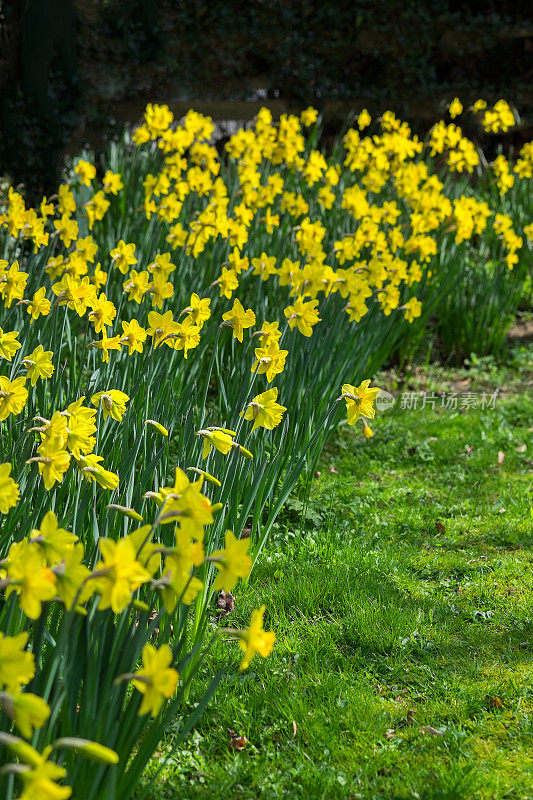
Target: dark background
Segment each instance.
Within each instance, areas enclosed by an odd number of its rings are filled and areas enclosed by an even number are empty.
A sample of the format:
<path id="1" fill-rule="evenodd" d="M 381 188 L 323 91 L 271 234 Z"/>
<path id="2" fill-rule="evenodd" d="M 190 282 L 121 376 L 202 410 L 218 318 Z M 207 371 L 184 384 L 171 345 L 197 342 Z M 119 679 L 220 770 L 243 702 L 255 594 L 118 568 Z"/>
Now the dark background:
<path id="1" fill-rule="evenodd" d="M 533 3 L 513 0 L 460 3 L 449 0 L 355 0 L 282 2 L 278 0 L 187 0 L 0 0 L 0 175 L 7 175 L 14 184 L 24 183 L 28 197 L 55 191 L 66 152 L 73 153 L 87 143 L 101 149 L 107 136 L 116 135 L 126 122 L 137 122 L 147 101 L 168 103 L 178 116 L 191 107 L 220 119 L 250 119 L 262 104 L 270 105 L 276 115 L 284 111 L 298 111 L 311 103 L 324 112 L 326 132 L 336 133 L 349 112 L 365 106 L 375 115 L 390 107 L 423 134 L 443 113 L 445 103 L 457 95 L 466 102 L 482 97 L 492 102 L 503 96 L 516 105 L 524 117 L 524 124 L 502 141 L 509 147 L 531 138 L 530 114 L 533 109 Z"/>

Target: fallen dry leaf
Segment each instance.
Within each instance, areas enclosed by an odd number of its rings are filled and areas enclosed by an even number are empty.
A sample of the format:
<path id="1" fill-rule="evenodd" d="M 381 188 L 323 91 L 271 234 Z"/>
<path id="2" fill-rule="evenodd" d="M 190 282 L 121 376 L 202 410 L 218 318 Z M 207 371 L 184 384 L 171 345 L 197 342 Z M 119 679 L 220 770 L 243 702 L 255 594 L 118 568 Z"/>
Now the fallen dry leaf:
<path id="1" fill-rule="evenodd" d="M 338 474 L 339 471 L 337 466 L 333 465 L 329 465 L 331 466 L 328 466 L 327 471 L 331 474 Z"/>
<path id="2" fill-rule="evenodd" d="M 503 704 L 502 700 L 498 697 L 487 695 L 485 699 L 489 707 L 493 709 L 499 709 L 503 708 Z"/>
<path id="3" fill-rule="evenodd" d="M 442 523 L 438 521 L 435 524 L 435 529 L 440 533 L 445 533 L 446 529 L 443 523 Z"/>
<path id="4" fill-rule="evenodd" d="M 421 731 L 422 729 L 422 733 L 431 735 L 432 736 L 440 736 L 444 735 L 443 732 L 442 732 L 431 726 L 427 725 L 428 726 L 422 726 Z"/>
<path id="5" fill-rule="evenodd" d="M 506 513 L 506 509 L 504 508 L 500 508 L 498 511 L 499 514 L 503 514 Z"/>
<path id="6" fill-rule="evenodd" d="M 385 736 L 387 740 L 394 738 L 395 734 L 395 730 L 393 729 L 389 729 L 385 732 Z"/>
<path id="7" fill-rule="evenodd" d="M 516 448 L 516 452 L 521 453 L 526 452 L 527 448 L 526 444 L 522 444 Z"/>
<path id="8" fill-rule="evenodd" d="M 466 445 L 465 448 L 465 450 L 466 454 L 470 454 L 473 452 L 474 448 L 474 447 L 470 445 Z"/>
<path id="9" fill-rule="evenodd" d="M 503 464 L 505 455 L 503 451 L 498 451 L 498 465 L 499 465 Z"/>
<path id="10" fill-rule="evenodd" d="M 229 615 L 233 611 L 235 604 L 235 599 L 231 592 L 227 592 L 227 593 L 223 590 L 221 590 L 218 596 L 217 601 L 217 614 L 222 617 Z"/>
<path id="11" fill-rule="evenodd" d="M 230 747 L 235 750 L 242 751 L 248 743 L 246 737 L 243 735 L 237 735 L 232 729 L 228 729 L 230 740 Z"/>
<path id="12" fill-rule="evenodd" d="M 292 724 L 293 738 L 295 738 L 297 734 L 297 725 L 295 721 L 292 721 Z"/>

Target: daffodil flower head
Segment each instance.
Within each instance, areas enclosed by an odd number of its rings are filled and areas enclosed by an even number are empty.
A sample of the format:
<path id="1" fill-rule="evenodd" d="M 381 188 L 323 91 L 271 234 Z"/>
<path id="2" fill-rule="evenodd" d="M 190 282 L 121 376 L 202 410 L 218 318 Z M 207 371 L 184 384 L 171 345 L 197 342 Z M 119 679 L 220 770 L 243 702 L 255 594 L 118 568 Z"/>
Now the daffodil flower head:
<path id="1" fill-rule="evenodd" d="M 263 347 L 255 348 L 255 354 L 256 360 L 250 370 L 259 374 L 265 374 L 268 382 L 271 382 L 277 374 L 283 372 L 285 365 L 285 361 L 288 354 L 288 350 L 281 350 L 277 342 L 271 341 L 267 346 Z"/>
<path id="2" fill-rule="evenodd" d="M 225 536 L 225 545 L 224 549 L 213 552 L 209 558 L 209 560 L 214 562 L 219 571 L 213 584 L 213 590 L 217 591 L 222 589 L 227 592 L 232 591 L 236 584 L 239 578 L 246 578 L 250 571 L 252 566 L 252 561 L 248 553 L 250 542 L 250 538 L 237 539 L 231 530 L 227 530 Z"/>
<path id="3" fill-rule="evenodd" d="M 47 436 L 37 449 L 39 455 L 28 460 L 28 464 L 36 461 L 46 489 L 50 490 L 56 482 L 62 482 L 64 474 L 69 468 L 71 456 L 65 447 L 65 438 L 61 435 Z"/>
<path id="4" fill-rule="evenodd" d="M 342 385 L 342 397 L 346 401 L 348 425 L 354 425 L 361 416 L 370 419 L 375 416 L 375 410 L 373 406 L 374 401 L 377 395 L 381 391 L 378 387 L 369 388 L 370 380 L 365 380 L 357 387 L 347 384 Z"/>
<path id="5" fill-rule="evenodd" d="M 137 259 L 135 255 L 135 244 L 133 243 L 127 244 L 124 240 L 120 240 L 115 248 L 112 249 L 110 253 L 112 261 L 119 270 L 124 274 L 126 274 L 129 266 L 137 263 Z"/>
<path id="6" fill-rule="evenodd" d="M 131 355 L 135 352 L 143 353 L 143 344 L 146 340 L 148 334 L 146 330 L 133 318 L 130 322 L 122 321 L 123 334 L 120 339 L 120 343 L 128 347 L 128 354 Z"/>
<path id="7" fill-rule="evenodd" d="M 260 330 L 255 332 L 254 335 L 260 335 L 260 346 L 263 348 L 268 346 L 272 342 L 277 343 L 281 337 L 281 332 L 279 329 L 279 323 L 277 320 L 273 322 L 263 322 Z"/>
<path id="8" fill-rule="evenodd" d="M 19 603 L 21 608 L 30 619 L 38 619 L 41 613 L 41 604 L 54 598 L 56 594 L 55 583 L 56 579 L 54 573 L 46 565 L 42 553 L 26 539 L 11 545 L 8 555 L 7 566 L 7 579 L 6 598 L 13 592 L 19 595 Z"/>
<path id="9" fill-rule="evenodd" d="M 159 712 L 164 699 L 171 697 L 175 692 L 179 677 L 178 672 L 170 666 L 172 662 L 172 652 L 168 644 L 164 644 L 158 650 L 148 643 L 144 647 L 142 653 L 142 668 L 136 671 L 132 677 L 132 683 L 143 696 L 139 711 L 139 716 L 148 713 L 155 717 Z"/>
<path id="10" fill-rule="evenodd" d="M 167 613 L 172 613 L 176 607 L 178 601 L 186 605 L 192 604 L 203 587 L 203 583 L 191 572 L 192 561 L 183 558 L 182 552 L 167 555 L 164 566 L 163 576 L 158 583 L 160 587 L 163 600 Z"/>
<path id="11" fill-rule="evenodd" d="M 67 610 L 71 610 L 76 602 L 78 607 L 91 597 L 95 589 L 94 582 L 88 580 L 91 572 L 83 562 L 84 556 L 84 548 L 82 543 L 76 543 L 73 548 L 66 553 L 60 564 L 53 568 L 56 579 L 56 586 L 57 594 L 64 604 Z"/>
<path id="12" fill-rule="evenodd" d="M 209 454 L 212 448 L 214 448 L 225 455 L 232 449 L 233 443 L 233 438 L 236 434 L 232 431 L 228 431 L 218 428 L 210 428 L 198 431 L 197 435 L 203 436 L 204 441 L 203 442 L 202 457 L 206 458 Z"/>
<path id="13" fill-rule="evenodd" d="M 21 344 L 17 341 L 16 341 L 20 333 L 19 331 L 5 332 L 0 327 L 0 356 L 9 361 L 11 361 L 15 353 L 21 348 Z"/>
<path id="14" fill-rule="evenodd" d="M 253 430 L 260 426 L 272 431 L 281 421 L 284 413 L 287 409 L 283 406 L 277 403 L 278 391 L 277 387 L 272 388 L 254 397 L 247 407 L 245 411 L 239 414 L 246 419 L 254 422 L 252 429 Z"/>
<path id="15" fill-rule="evenodd" d="M 239 633 L 239 644 L 244 654 L 239 670 L 242 671 L 248 667 L 253 656 L 258 653 L 264 658 L 268 657 L 271 653 L 275 642 L 275 632 L 268 632 L 263 630 L 263 620 L 265 609 L 264 605 L 257 609 L 253 610 L 251 616 L 250 625 L 248 629 Z"/>
<path id="16" fill-rule="evenodd" d="M 235 299 L 231 310 L 223 314 L 223 321 L 222 325 L 229 325 L 233 330 L 233 335 L 241 344 L 243 340 L 243 333 L 244 329 L 252 327 L 255 323 L 256 319 L 255 313 L 250 309 L 245 311 L 239 300 Z"/>
<path id="17" fill-rule="evenodd" d="M 35 386 L 38 379 L 46 379 L 50 378 L 54 371 L 54 366 L 52 362 L 53 351 L 44 351 L 43 345 L 38 345 L 32 353 L 27 357 L 23 359 L 23 363 L 27 370 L 27 374 L 30 380 L 32 386 Z"/>
<path id="18" fill-rule="evenodd" d="M 121 190 L 123 189 L 124 185 L 120 173 L 114 173 L 108 169 L 104 176 L 103 181 L 103 190 L 106 194 L 111 193 L 115 195 Z"/>
<path id="19" fill-rule="evenodd" d="M 210 318 L 211 314 L 210 306 L 211 302 L 211 298 L 200 298 L 198 294 L 192 293 L 189 306 L 184 309 L 183 313 L 187 313 L 191 318 L 193 322 L 197 327 L 201 328 L 206 321 Z"/>
<path id="20" fill-rule="evenodd" d="M 12 381 L 4 376 L 0 376 L 0 421 L 4 420 L 11 414 L 16 415 L 20 414 L 26 404 L 28 397 L 28 391 L 25 387 L 26 377 L 19 377 Z"/>
<path id="21" fill-rule="evenodd" d="M 62 560 L 73 547 L 78 538 L 76 535 L 58 526 L 57 518 L 54 512 L 49 510 L 43 518 L 39 529 L 33 529 L 30 534 L 30 543 L 41 550 L 47 565 L 52 566 Z"/>
<path id="22" fill-rule="evenodd" d="M 7 514 L 10 509 L 16 506 L 20 498 L 19 485 L 10 477 L 11 469 L 12 468 L 10 463 L 0 464 L 0 513 Z"/>
<path id="23" fill-rule="evenodd" d="M 80 183 L 86 186 L 90 186 L 91 182 L 96 176 L 96 169 L 93 164 L 83 159 L 79 159 L 74 169 L 75 174 L 79 177 Z"/>
<path id="24" fill-rule="evenodd" d="M 26 692 L 12 695 L 0 691 L 0 705 L 9 717 L 14 721 L 15 725 L 24 737 L 28 739 L 32 737 L 34 729 L 42 727 L 50 715 L 50 709 L 47 703 L 40 697 L 34 694 Z"/>
<path id="25" fill-rule="evenodd" d="M 0 690 L 6 690 L 9 694 L 14 694 L 31 681 L 35 673 L 35 659 L 33 653 L 24 649 L 28 641 L 29 633 L 23 632 L 13 636 L 6 636 L 0 631 Z"/>
<path id="26" fill-rule="evenodd" d="M 111 389 L 112 390 L 102 391 L 95 394 L 91 397 L 91 402 L 96 406 L 101 404 L 104 420 L 110 415 L 116 422 L 121 420 L 126 410 L 126 404 L 130 399 L 127 394 L 119 390 Z"/>
<path id="27" fill-rule="evenodd" d="M 25 788 L 21 796 L 21 800 L 31 800 L 31 798 L 45 798 L 49 800 L 68 800 L 72 794 L 71 786 L 60 786 L 57 782 L 64 778 L 67 773 L 66 768 L 48 760 L 53 748 L 50 744 L 40 753 L 24 741 L 15 737 L 11 737 L 6 744 L 16 755 L 18 759 L 24 763 L 23 768 L 16 771 Z"/>
<path id="28" fill-rule="evenodd" d="M 416 297 L 412 297 L 405 305 L 405 316 L 406 320 L 410 323 L 414 321 L 414 319 L 421 316 L 422 308 L 422 304 Z"/>
<path id="29" fill-rule="evenodd" d="M 104 609 L 111 607 L 115 613 L 120 613 L 130 604 L 132 592 L 151 578 L 150 574 L 137 559 L 135 543 L 128 536 L 116 541 L 105 538 L 99 538 L 99 547 L 103 559 L 97 563 L 93 577 L 95 589 L 100 595 L 99 608 Z"/>

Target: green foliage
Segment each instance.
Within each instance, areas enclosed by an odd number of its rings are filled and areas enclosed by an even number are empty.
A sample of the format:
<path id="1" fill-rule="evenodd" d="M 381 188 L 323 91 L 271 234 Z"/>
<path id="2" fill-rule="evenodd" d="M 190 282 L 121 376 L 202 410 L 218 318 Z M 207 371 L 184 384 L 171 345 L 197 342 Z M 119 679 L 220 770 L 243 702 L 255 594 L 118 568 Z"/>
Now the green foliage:
<path id="1" fill-rule="evenodd" d="M 382 414 L 369 443 L 343 427 L 326 449 L 307 505 L 292 502 L 280 518 L 271 542 L 227 624 L 234 626 L 268 584 L 270 617 L 281 636 L 270 663 L 226 686 L 226 702 L 208 710 L 195 734 L 181 745 L 149 793 L 150 800 L 165 800 L 179 792 L 192 800 L 239 795 L 243 800 L 284 797 L 373 798 L 472 800 L 487 797 L 529 796 L 533 766 L 530 755 L 532 708 L 529 653 L 533 644 L 529 620 L 533 586 L 528 566 L 531 535 L 531 401 L 527 388 L 531 373 L 531 350 L 506 356 L 506 366 L 479 367 L 455 371 L 419 368 L 411 380 L 411 390 L 451 391 L 469 379 L 472 391 L 505 391 L 494 410 L 462 412 L 396 410 Z M 231 748 L 228 727 L 249 741 L 241 752 Z M 387 375 L 381 383 L 394 392 L 394 376 Z M 146 774 L 152 775 L 160 766 L 156 757 Z M 523 366 L 508 366 L 519 358 Z"/>

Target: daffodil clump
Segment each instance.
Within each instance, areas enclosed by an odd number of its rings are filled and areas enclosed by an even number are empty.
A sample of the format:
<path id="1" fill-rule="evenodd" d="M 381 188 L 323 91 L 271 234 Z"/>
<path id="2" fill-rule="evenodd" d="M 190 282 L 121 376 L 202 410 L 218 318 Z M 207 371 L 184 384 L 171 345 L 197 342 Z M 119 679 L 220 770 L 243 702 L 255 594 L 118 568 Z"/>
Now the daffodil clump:
<path id="1" fill-rule="evenodd" d="M 263 604 L 241 628 L 213 622 L 213 593 L 232 591 L 251 572 L 283 504 L 304 470 L 311 470 L 326 438 L 343 416 L 369 439 L 377 390 L 370 377 L 389 356 L 423 337 L 427 320 L 445 303 L 469 259 L 480 252 L 495 276 L 519 276 L 530 258 L 533 221 L 524 197 L 531 197 L 533 148 L 526 143 L 513 164 L 500 153 L 490 166 L 457 124 L 464 115 L 494 134 L 514 125 L 514 111 L 501 100 L 490 109 L 480 101 L 466 111 L 457 97 L 449 107 L 450 123 L 437 123 L 423 143 L 390 111 L 374 122 L 366 110 L 328 156 L 320 148 L 320 118 L 313 108 L 275 120 L 265 107 L 250 126 L 231 136 L 221 156 L 212 142 L 213 120 L 191 111 L 179 122 L 166 106 L 148 105 L 143 122 L 97 162 L 88 154 L 77 160 L 58 192 L 31 209 L 13 188 L 0 214 L 0 756 L 5 764 L 0 784 L 8 800 L 76 796 L 92 800 L 131 797 L 169 722 L 178 736 L 186 734 L 217 687 L 222 671 L 200 689 L 203 659 L 212 635 L 221 630 L 243 650 L 235 669 L 245 669 L 256 654 L 266 659 L 275 644 Z"/>

